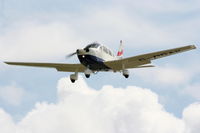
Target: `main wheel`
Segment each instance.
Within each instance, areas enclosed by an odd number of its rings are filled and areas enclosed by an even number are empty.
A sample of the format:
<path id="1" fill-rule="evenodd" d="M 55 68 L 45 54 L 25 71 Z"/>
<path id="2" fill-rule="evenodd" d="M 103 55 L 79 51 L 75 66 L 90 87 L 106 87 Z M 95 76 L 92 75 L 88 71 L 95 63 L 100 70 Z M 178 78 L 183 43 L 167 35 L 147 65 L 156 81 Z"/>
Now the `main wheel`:
<path id="1" fill-rule="evenodd" d="M 89 78 L 90 76 L 90 74 L 85 74 L 86 78 Z"/>
<path id="2" fill-rule="evenodd" d="M 75 83 L 75 80 L 73 79 L 70 80 L 72 81 L 70 82 Z"/>
<path id="3" fill-rule="evenodd" d="M 128 75 L 124 75 L 125 78 L 128 78 L 130 76 Z"/>

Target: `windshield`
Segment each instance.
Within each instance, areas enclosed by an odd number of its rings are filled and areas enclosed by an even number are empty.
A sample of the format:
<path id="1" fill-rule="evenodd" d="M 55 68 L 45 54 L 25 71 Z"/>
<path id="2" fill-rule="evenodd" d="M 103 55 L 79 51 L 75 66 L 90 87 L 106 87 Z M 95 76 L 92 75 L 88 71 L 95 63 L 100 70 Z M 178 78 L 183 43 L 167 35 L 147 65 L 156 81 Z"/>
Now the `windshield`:
<path id="1" fill-rule="evenodd" d="M 88 45 L 84 48 L 86 49 L 93 48 L 97 48 L 101 45 L 97 43 L 93 43 Z"/>

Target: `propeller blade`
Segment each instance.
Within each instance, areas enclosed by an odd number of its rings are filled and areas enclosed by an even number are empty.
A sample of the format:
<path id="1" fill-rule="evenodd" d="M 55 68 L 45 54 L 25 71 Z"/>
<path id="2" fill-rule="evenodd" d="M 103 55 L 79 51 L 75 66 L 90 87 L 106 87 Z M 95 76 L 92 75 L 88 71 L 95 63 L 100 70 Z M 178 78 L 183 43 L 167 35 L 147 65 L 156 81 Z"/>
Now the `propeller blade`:
<path id="1" fill-rule="evenodd" d="M 69 58 L 77 54 L 76 52 L 69 54 L 65 57 L 68 58 Z"/>

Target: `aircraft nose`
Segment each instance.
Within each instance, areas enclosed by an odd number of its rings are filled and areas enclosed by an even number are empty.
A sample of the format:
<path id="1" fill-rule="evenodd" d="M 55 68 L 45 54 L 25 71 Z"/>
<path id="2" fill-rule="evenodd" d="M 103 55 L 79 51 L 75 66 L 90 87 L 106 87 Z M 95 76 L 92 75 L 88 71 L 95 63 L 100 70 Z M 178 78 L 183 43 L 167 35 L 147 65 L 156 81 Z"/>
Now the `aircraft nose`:
<path id="1" fill-rule="evenodd" d="M 77 48 L 76 53 L 79 54 L 79 49 L 78 50 Z"/>
<path id="2" fill-rule="evenodd" d="M 84 54 L 85 52 L 85 50 L 81 49 L 77 49 L 76 53 L 77 51 L 77 54 Z"/>

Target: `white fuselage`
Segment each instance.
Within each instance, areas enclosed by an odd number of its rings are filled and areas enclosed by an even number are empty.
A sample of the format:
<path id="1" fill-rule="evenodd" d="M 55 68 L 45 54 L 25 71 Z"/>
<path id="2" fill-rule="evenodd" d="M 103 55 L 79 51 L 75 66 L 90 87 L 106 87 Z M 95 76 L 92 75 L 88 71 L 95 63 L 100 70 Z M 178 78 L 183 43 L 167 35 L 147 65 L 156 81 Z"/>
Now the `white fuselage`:
<path id="1" fill-rule="evenodd" d="M 105 71 L 103 70 L 107 71 L 109 70 L 109 66 L 108 68 L 104 63 L 106 61 L 110 61 L 119 59 L 119 57 L 115 56 L 112 51 L 107 48 L 106 47 L 99 44 L 97 45 L 99 46 L 93 47 L 87 47 L 83 49 L 78 49 L 77 52 L 78 57 L 81 63 L 88 68 L 94 71 Z"/>

